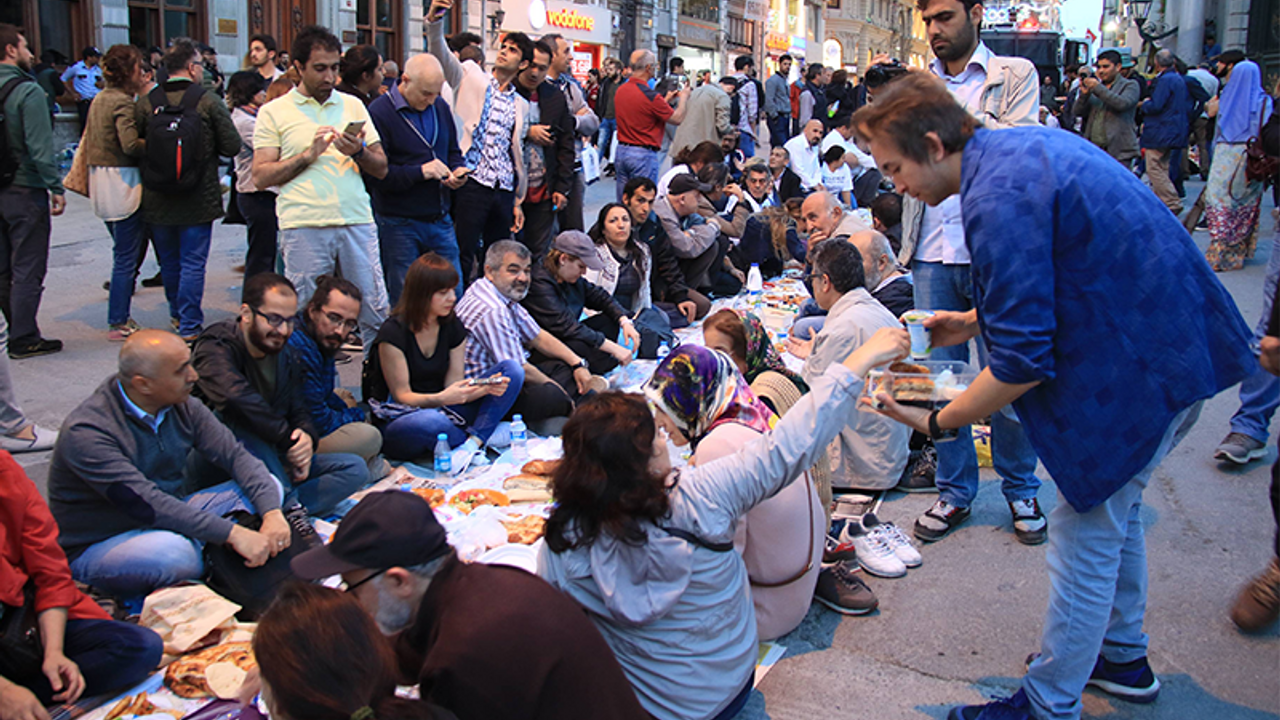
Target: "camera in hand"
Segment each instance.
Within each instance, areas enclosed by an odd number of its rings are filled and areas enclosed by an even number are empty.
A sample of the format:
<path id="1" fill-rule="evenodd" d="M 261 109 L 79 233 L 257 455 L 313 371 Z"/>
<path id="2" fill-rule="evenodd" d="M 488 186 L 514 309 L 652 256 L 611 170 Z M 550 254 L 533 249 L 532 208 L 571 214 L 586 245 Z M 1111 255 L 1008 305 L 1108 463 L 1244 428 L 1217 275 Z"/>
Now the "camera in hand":
<path id="1" fill-rule="evenodd" d="M 878 88 L 909 71 L 898 59 L 893 59 L 886 63 L 875 64 L 867 70 L 864 81 L 869 89 Z"/>

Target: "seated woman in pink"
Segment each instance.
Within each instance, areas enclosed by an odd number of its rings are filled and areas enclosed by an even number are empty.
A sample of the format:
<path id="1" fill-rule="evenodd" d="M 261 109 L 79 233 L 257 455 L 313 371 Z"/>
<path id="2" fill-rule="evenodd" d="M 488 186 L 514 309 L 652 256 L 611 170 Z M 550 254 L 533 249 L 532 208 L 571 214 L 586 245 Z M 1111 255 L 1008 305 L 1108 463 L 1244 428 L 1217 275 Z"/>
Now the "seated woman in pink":
<path id="1" fill-rule="evenodd" d="M 760 640 L 775 639 L 797 628 L 809 608 L 820 572 L 825 538 L 825 514 L 810 477 L 806 474 L 748 512 L 739 523 L 734 544 L 747 566 Z M 723 353 L 698 346 L 684 345 L 672 352 L 643 389 L 646 396 L 656 407 L 655 419 L 677 445 L 693 445 L 693 463 L 698 466 L 732 454 L 776 425 L 778 417 L 756 397 L 731 359 Z"/>

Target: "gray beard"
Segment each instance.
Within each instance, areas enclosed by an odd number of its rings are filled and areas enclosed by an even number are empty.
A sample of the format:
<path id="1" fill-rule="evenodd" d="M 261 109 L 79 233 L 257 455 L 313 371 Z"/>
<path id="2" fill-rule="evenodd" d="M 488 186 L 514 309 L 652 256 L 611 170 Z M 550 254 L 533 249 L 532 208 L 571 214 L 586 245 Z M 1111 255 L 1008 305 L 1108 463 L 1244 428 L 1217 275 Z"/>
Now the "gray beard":
<path id="1" fill-rule="evenodd" d="M 374 618 L 376 623 L 384 635 L 391 636 L 409 627 L 412 621 L 413 609 L 411 604 L 402 602 L 387 592 L 381 585 L 376 585 L 379 606 Z"/>

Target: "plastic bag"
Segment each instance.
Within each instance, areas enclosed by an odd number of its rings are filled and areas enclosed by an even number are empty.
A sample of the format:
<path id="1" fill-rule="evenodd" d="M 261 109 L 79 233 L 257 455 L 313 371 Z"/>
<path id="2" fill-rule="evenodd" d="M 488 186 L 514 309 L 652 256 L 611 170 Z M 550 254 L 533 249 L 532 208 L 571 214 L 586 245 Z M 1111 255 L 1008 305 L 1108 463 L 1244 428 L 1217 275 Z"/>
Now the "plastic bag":
<path id="1" fill-rule="evenodd" d="M 582 151 L 582 167 L 584 175 L 584 180 L 586 184 L 591 184 L 600 179 L 601 171 L 600 158 L 598 150 L 593 146 L 584 143 Z"/>

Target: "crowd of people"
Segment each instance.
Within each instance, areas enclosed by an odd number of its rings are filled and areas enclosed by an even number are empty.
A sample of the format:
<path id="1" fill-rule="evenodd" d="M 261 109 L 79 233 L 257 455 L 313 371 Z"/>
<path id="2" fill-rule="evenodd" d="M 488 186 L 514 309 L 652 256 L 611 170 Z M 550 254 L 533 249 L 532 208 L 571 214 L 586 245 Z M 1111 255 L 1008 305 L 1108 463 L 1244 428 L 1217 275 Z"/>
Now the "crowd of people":
<path id="1" fill-rule="evenodd" d="M 1087 684 L 1133 702 L 1153 701 L 1161 688 L 1147 661 L 1142 493 L 1154 469 L 1192 425 L 1204 400 L 1239 382 L 1242 406 L 1218 455 L 1237 464 L 1261 458 L 1280 393 L 1278 262 L 1267 275 L 1265 316 L 1252 334 L 1213 272 L 1239 268 L 1252 252 L 1263 182 L 1243 172 L 1246 145 L 1272 117 L 1257 65 L 1233 50 L 1190 72 L 1161 49 L 1150 84 L 1116 51 L 1043 86 L 1031 61 L 993 54 L 980 40 L 982 5 L 970 0 L 919 0 L 935 60 L 918 72 L 880 56 L 863 77 L 784 56 L 763 84 L 750 57 L 737 58 L 734 74 L 691 82 L 677 57 L 662 78 L 651 50 L 606 61 L 584 86 L 570 72 L 572 43 L 557 35 L 504 34 L 492 63 L 476 34 L 444 35 L 451 0 L 432 0 L 426 15 L 426 52 L 396 63 L 366 44 L 347 48 L 325 27 L 304 27 L 285 56 L 270 36 L 254 36 L 243 70 L 224 78 L 203 48 L 183 38 L 147 54 L 130 45 L 89 52 L 65 74 L 83 107 L 83 188 L 114 241 L 106 339 L 122 342 L 116 368 L 55 432 L 30 424 L 16 405 L 7 361 L 61 350 L 36 324 L 53 218 L 65 209 L 63 180 L 53 159 L 48 99 L 20 30 L 0 24 L 0 81 L 17 80 L 2 107 L 11 166 L 0 164 L 0 221 L 8 272 L 0 276 L 0 448 L 13 452 L 53 449 L 46 502 L 12 459 L 0 455 L 5 541 L 0 547 L 0 601 L 39 620 L 38 646 L 0 658 L 0 720 L 47 720 L 43 705 L 126 686 L 155 669 L 161 644 L 151 632 L 109 618 L 81 588 L 135 611 L 151 591 L 210 576 L 210 547 L 226 547 L 253 569 L 284 556 L 302 581 L 341 575 L 346 593 L 298 583 L 281 590 L 254 635 L 264 703 L 285 718 L 583 717 L 733 718 L 752 689 L 758 642 L 795 630 L 814 600 L 844 615 L 869 614 L 879 602 L 861 574 L 898 578 L 923 561 L 916 543 L 941 542 L 968 519 L 980 485 L 971 425 L 987 419 L 1012 535 L 1023 545 L 1045 544 L 1052 591 L 1040 652 L 1013 698 L 952 710 L 951 718 L 1078 718 Z M 514 419 L 564 441 L 537 574 L 459 561 L 428 502 L 408 492 L 371 493 L 346 514 L 328 546 L 289 549 L 352 494 L 448 447 L 452 473 L 486 462 L 512 442 Z M 867 372 L 909 353 L 903 314 L 927 308 L 934 360 L 973 361 L 982 371 L 965 392 L 941 409 L 908 408 L 881 394 L 879 413 L 858 408 Z M 206 325 L 202 308 L 213 221 L 233 213 L 247 228 L 240 312 Z M 767 279 L 798 272 L 809 292 L 780 348 L 757 313 L 712 304 L 740 293 L 757 270 Z M 130 300 L 148 244 L 156 253 L 173 329 L 144 329 L 130 318 Z M 1243 590 L 1232 617 L 1245 630 L 1265 628 L 1280 612 L 1280 559 Z M 882 521 L 853 498 L 894 489 L 939 494 L 909 530 Z M 638 395 L 610 392 L 606 374 L 639 358 L 659 361 Z M 617 189 L 589 225 L 584 203 L 594 152 Z M 1197 170 L 1209 183 L 1183 219 L 1180 179 Z M 338 386 L 337 363 L 363 361 L 360 398 Z M 1212 238 L 1207 263 L 1190 239 L 1203 208 Z M 1061 496 L 1051 514 L 1041 511 L 1041 462 Z M 703 345 L 677 344 L 675 331 L 701 322 Z M 396 699 L 395 683 L 419 680 L 422 701 Z M 667 443 L 690 448 L 690 464 L 673 470 Z M 1151 307 L 1202 323 L 1150 323 Z M 223 160 L 230 160 L 232 195 L 224 205 Z M 1150 356 L 1179 356 L 1177 366 L 1146 363 Z"/>

